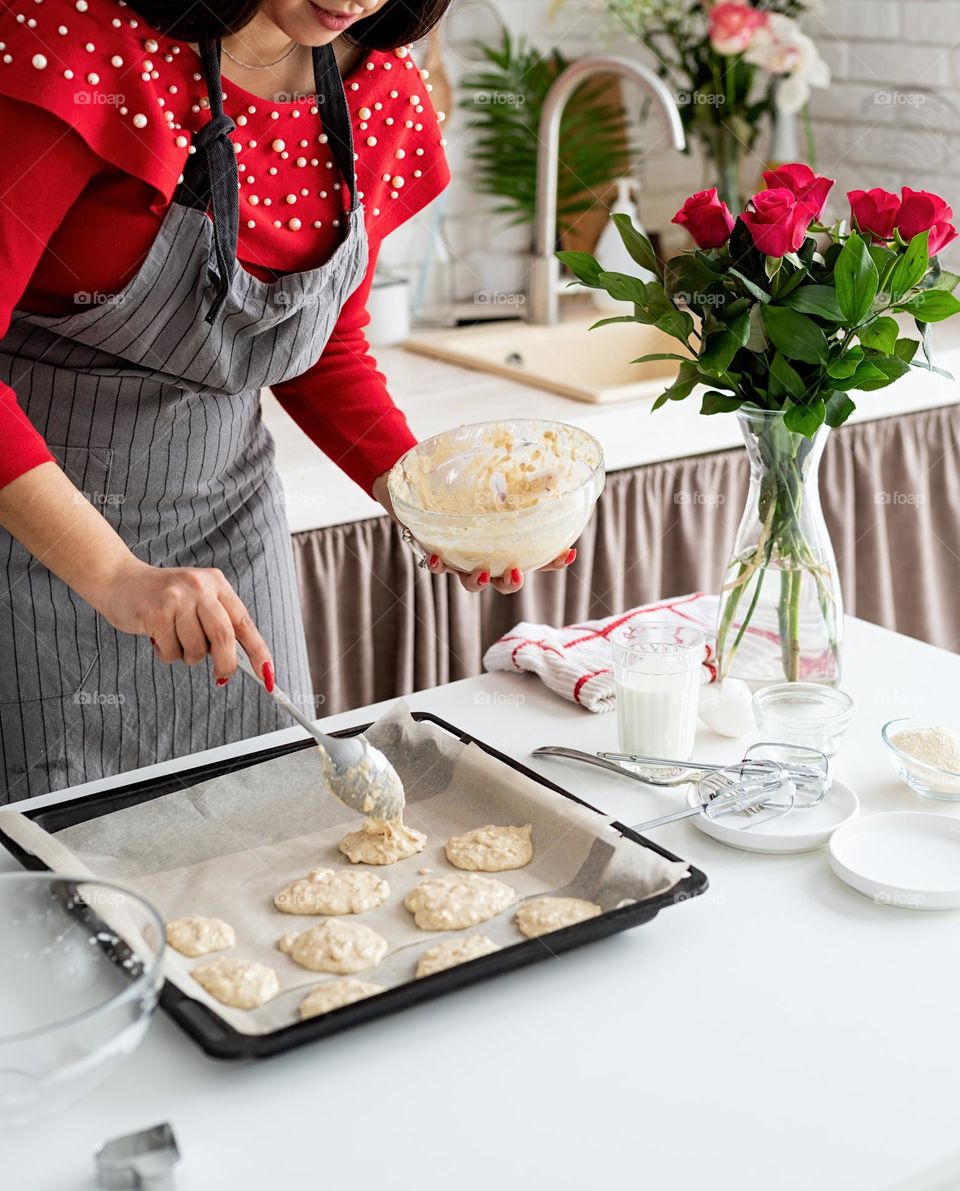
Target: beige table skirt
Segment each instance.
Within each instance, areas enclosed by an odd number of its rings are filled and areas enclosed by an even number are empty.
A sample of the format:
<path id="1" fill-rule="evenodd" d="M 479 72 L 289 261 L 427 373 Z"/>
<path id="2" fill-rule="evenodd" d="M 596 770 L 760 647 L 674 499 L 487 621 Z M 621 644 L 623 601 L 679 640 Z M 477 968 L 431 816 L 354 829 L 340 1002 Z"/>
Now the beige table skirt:
<path id="1" fill-rule="evenodd" d="M 425 574 L 387 517 L 293 535 L 310 660 L 320 714 L 328 714 L 480 673 L 484 648 L 519 621 L 561 624 L 599 617 L 667 595 L 718 588 L 745 498 L 748 472 L 744 452 L 738 449 L 611 473 L 594 517 L 579 542 L 577 563 L 567 572 L 530 576 L 518 596 L 469 595 L 450 577 Z M 821 470 L 821 497 L 837 555 L 847 612 L 954 651 L 960 644 L 960 407 L 945 408 L 847 427 L 830 434 Z M 867 394 L 863 400 L 882 400 L 882 394 Z"/>

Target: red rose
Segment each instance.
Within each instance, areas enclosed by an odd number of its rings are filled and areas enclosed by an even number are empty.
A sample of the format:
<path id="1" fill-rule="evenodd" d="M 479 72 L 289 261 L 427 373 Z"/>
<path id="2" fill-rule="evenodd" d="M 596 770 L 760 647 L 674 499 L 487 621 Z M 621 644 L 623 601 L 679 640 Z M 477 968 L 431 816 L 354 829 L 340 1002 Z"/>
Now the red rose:
<path id="1" fill-rule="evenodd" d="M 900 197 L 878 187 L 869 191 L 855 190 L 848 192 L 852 220 L 860 231 L 870 235 L 875 242 L 892 239 L 895 222 L 901 205 Z"/>
<path id="2" fill-rule="evenodd" d="M 779 257 L 798 250 L 803 243 L 808 226 L 816 216 L 816 210 L 811 204 L 799 201 L 790 189 L 779 187 L 762 191 L 752 197 L 742 218 L 750 233 L 755 247 L 767 256 Z"/>
<path id="3" fill-rule="evenodd" d="M 693 194 L 686 200 L 671 222 L 685 228 L 697 244 L 702 249 L 719 247 L 729 239 L 734 225 L 734 220 L 726 204 L 718 198 L 716 187 Z"/>
<path id="4" fill-rule="evenodd" d="M 717 54 L 727 56 L 742 54 L 750 47 L 758 30 L 765 27 L 769 21 L 768 13 L 753 8 L 750 4 L 729 2 L 717 4 L 710 12 L 709 38 L 712 47 Z"/>
<path id="5" fill-rule="evenodd" d="M 808 165 L 801 163 L 788 163 L 775 169 L 764 171 L 762 176 L 769 189 L 783 188 L 791 191 L 799 201 L 807 203 L 815 208 L 815 217 L 819 218 L 824 208 L 828 194 L 834 184 L 834 180 L 816 174 Z"/>
<path id="6" fill-rule="evenodd" d="M 952 224 L 953 212 L 950 206 L 941 198 L 933 193 L 913 190 L 905 186 L 902 190 L 902 198 L 894 225 L 907 242 L 919 233 L 929 230 L 928 250 L 932 257 L 957 236 L 957 228 Z"/>

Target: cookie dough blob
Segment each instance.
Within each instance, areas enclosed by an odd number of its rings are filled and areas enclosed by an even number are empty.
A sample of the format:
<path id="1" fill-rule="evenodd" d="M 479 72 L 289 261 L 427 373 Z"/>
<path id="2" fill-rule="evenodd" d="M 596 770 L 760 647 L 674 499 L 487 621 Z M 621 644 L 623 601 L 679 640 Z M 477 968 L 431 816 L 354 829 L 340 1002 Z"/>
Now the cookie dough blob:
<path id="1" fill-rule="evenodd" d="M 266 965 L 236 957 L 221 957 L 193 969 L 192 976 L 209 994 L 222 1003 L 235 1008 L 248 1009 L 259 1007 L 273 998 L 279 990 L 279 980 L 274 969 Z"/>
<path id="2" fill-rule="evenodd" d="M 363 924 L 349 921 L 330 920 L 314 926 L 299 934 L 286 934 L 278 942 L 277 947 L 301 966 L 310 970 L 344 974 L 358 972 L 377 966 L 388 950 L 388 943 L 382 936 Z"/>
<path id="3" fill-rule="evenodd" d="M 391 864 L 421 852 L 427 841 L 426 835 L 404 824 L 401 817 L 389 820 L 370 818 L 365 819 L 360 830 L 349 833 L 340 841 L 339 849 L 353 864 L 384 865 Z"/>
<path id="4" fill-rule="evenodd" d="M 236 941 L 235 932 L 231 925 L 219 918 L 199 916 L 184 916 L 167 922 L 165 926 L 166 940 L 168 944 L 183 955 L 194 958 L 233 947 Z"/>
<path id="5" fill-rule="evenodd" d="M 350 977 L 332 980 L 316 988 L 304 998 L 299 1007 L 299 1013 L 302 1020 L 321 1015 L 384 991 L 382 986 Z"/>
<path id="6" fill-rule="evenodd" d="M 278 892 L 273 900 L 276 908 L 285 913 L 297 915 L 333 915 L 358 914 L 380 907 L 389 895 L 389 884 L 371 872 L 317 868 Z"/>
<path id="7" fill-rule="evenodd" d="M 450 838 L 445 845 L 446 857 L 451 864 L 459 869 L 486 872 L 497 872 L 521 868 L 529 864 L 533 857 L 532 825 L 528 824 L 524 826 L 503 826 L 487 825 Z"/>
<path id="8" fill-rule="evenodd" d="M 475 933 L 443 941 L 427 950 L 419 958 L 416 970 L 417 978 L 425 977 L 502 949 L 498 945 L 484 935 Z"/>
<path id="9" fill-rule="evenodd" d="M 416 887 L 406 896 L 404 904 L 413 915 L 417 926 L 425 930 L 457 930 L 476 925 L 494 917 L 516 901 L 515 890 L 500 881 L 472 873 L 442 875 L 425 881 Z"/>
<path id="10" fill-rule="evenodd" d="M 602 913 L 602 907 L 594 903 L 577 898 L 544 896 L 532 899 L 522 904 L 517 911 L 516 918 L 517 925 L 521 932 L 528 937 L 533 938 L 596 917 Z"/>

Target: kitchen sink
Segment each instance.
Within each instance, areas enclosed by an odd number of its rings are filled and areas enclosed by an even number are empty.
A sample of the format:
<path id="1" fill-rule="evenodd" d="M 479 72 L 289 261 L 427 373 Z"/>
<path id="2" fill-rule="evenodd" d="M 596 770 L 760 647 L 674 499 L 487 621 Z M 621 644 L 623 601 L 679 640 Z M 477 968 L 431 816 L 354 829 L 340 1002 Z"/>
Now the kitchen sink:
<path id="1" fill-rule="evenodd" d="M 590 326 L 604 315 L 593 311 L 586 317 L 579 312 L 555 325 L 536 325 L 510 320 L 463 328 L 416 331 L 403 345 L 406 349 L 474 369 L 500 375 L 590 403 L 609 403 L 656 396 L 675 377 L 678 365 L 673 359 L 633 365 L 630 361 L 648 353 L 683 352 L 682 344 L 653 327 L 634 323 L 614 324 L 591 331 Z"/>

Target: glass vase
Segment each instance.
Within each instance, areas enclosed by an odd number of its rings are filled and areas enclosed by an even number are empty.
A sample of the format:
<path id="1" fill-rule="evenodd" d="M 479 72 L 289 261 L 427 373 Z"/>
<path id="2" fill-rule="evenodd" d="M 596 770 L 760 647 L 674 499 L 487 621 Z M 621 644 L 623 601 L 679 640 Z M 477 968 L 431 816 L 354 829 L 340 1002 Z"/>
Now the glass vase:
<path id="1" fill-rule="evenodd" d="M 742 406 L 737 415 L 745 440 L 750 469 L 749 492 L 721 593 L 717 637 L 718 675 L 742 678 L 754 689 L 776 682 L 803 681 L 835 685 L 840 677 L 843 618 L 840 586 L 834 553 L 820 504 L 818 470 L 828 430 L 824 425 L 811 440 L 786 428 L 782 413 Z"/>
<path id="2" fill-rule="evenodd" d="M 717 122 L 703 135 L 707 158 L 707 186 L 716 186 L 720 199 L 726 203 L 732 212 L 739 212 L 743 206 L 741 172 L 744 148 L 743 143 L 734 130 L 721 122 Z"/>

